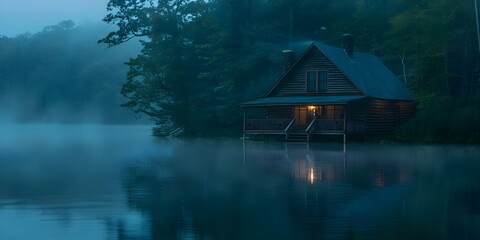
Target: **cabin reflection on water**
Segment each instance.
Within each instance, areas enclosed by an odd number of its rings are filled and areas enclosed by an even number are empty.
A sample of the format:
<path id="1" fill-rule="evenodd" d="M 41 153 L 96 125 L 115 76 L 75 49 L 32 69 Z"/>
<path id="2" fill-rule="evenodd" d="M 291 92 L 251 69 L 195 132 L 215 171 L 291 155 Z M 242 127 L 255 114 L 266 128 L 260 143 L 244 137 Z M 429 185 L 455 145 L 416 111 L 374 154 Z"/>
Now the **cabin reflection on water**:
<path id="1" fill-rule="evenodd" d="M 411 168 L 400 166 L 393 155 L 382 155 L 381 151 L 372 157 L 372 153 L 364 154 L 358 150 L 348 151 L 342 145 L 332 144 L 314 145 L 311 149 L 309 144 L 282 144 L 266 147 L 259 143 L 246 146 L 245 162 L 248 167 L 266 173 L 282 175 L 282 182 L 273 183 L 271 188 L 280 192 L 284 190 L 290 201 L 291 216 L 308 230 L 307 236 L 316 238 L 325 237 L 330 238 L 346 237 L 350 234 L 373 237 L 388 225 L 384 220 L 386 211 L 390 211 L 392 207 L 401 207 L 410 192 L 414 190 L 411 180 L 413 173 Z M 398 156 L 405 157 L 404 153 Z"/>
<path id="2" fill-rule="evenodd" d="M 242 149 L 238 145 L 212 142 L 205 147 L 205 143 L 179 147 L 170 158 L 150 159 L 130 168 L 124 179 L 124 186 L 130 207 L 146 214 L 148 222 L 144 228 L 151 231 L 152 239 L 171 238 L 190 236 L 195 239 L 224 239 L 228 238 L 251 239 L 270 237 L 278 239 L 307 238 L 328 238 L 373 237 L 379 234 L 398 234 L 415 239 L 430 236 L 427 230 L 404 232 L 413 226 L 411 211 L 419 202 L 429 200 L 430 196 L 424 196 L 415 181 L 415 162 L 418 152 L 405 152 L 403 148 L 380 146 L 372 153 L 368 146 L 360 145 L 345 149 L 342 144 L 301 144 L 246 142 Z M 128 230 L 120 234 L 128 234 Z"/>

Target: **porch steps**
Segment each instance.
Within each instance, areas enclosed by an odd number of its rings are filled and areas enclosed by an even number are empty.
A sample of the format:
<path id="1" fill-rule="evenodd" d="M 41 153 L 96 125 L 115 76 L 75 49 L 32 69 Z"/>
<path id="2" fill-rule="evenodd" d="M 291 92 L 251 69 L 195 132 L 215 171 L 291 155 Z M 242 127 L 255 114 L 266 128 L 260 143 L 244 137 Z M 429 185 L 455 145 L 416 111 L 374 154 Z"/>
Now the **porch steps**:
<path id="1" fill-rule="evenodd" d="M 286 139 L 287 142 L 307 142 L 307 134 L 305 133 L 299 133 L 291 132 Z"/>

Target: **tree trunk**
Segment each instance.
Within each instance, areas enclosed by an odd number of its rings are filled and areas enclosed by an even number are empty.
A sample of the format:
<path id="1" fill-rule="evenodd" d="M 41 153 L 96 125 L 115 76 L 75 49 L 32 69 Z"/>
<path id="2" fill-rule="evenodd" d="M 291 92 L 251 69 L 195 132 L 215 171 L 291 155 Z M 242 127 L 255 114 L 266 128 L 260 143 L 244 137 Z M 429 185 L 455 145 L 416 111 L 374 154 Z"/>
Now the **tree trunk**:
<path id="1" fill-rule="evenodd" d="M 400 59 L 402 64 L 403 76 L 404 80 L 404 84 L 407 85 L 406 67 L 405 64 L 405 52 L 402 52 L 402 55 L 398 55 L 398 56 Z"/>

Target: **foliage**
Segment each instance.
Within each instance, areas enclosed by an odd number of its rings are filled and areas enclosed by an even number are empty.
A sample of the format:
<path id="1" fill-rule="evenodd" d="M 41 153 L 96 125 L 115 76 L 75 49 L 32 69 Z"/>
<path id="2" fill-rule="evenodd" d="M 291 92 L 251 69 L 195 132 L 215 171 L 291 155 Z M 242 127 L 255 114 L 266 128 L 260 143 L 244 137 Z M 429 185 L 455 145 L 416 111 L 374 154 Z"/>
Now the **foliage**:
<path id="1" fill-rule="evenodd" d="M 238 105 L 242 101 L 262 96 L 265 91 L 278 77 L 281 72 L 280 50 L 291 47 L 297 41 L 314 40 L 339 45 L 339 36 L 347 32 L 355 35 L 358 49 L 375 53 L 391 66 L 416 94 L 419 102 L 419 111 L 417 116 L 398 133 L 404 137 L 436 141 L 447 136 L 464 136 L 467 132 L 455 132 L 452 125 L 470 122 L 478 110 L 470 116 L 466 109 L 472 109 L 478 104 L 474 79 L 478 71 L 478 53 L 475 46 L 475 34 L 474 13 L 471 1 L 437 0 L 412 1 L 402 0 L 341 0 L 337 1 L 317 0 L 292 1 L 242 0 L 237 1 L 221 0 L 200 1 L 182 0 L 165 0 L 153 1 L 139 0 L 125 1 L 109 0 L 108 7 L 111 13 L 103 20 L 119 27 L 100 41 L 113 46 L 123 43 L 134 37 L 141 37 L 143 49 L 140 55 L 128 62 L 129 72 L 121 93 L 129 100 L 123 106 L 137 112 L 142 112 L 150 116 L 161 126 L 155 133 L 168 134 L 173 131 L 195 136 L 238 134 L 241 129 L 241 112 Z"/>
<path id="2" fill-rule="evenodd" d="M 128 68 L 123 63 L 125 59 L 139 51 L 139 46 L 135 44 L 126 44 L 115 51 L 111 49 L 106 50 L 104 46 L 96 44 L 96 40 L 109 30 L 103 25 L 76 26 L 72 21 L 65 21 L 56 25 L 47 27 L 41 32 L 34 34 L 23 34 L 12 38 L 0 37 L 0 108 L 11 115 L 12 120 L 23 122 L 41 121 L 56 122 L 81 122 L 85 121 L 111 123 L 119 123 L 138 122 L 134 115 L 120 108 L 119 104 L 124 100 L 118 93 Z"/>
<path id="3" fill-rule="evenodd" d="M 413 4 L 391 19 L 391 29 L 387 35 L 389 39 L 385 45 L 391 49 L 390 54 L 403 55 L 408 68 L 406 72 L 409 85 L 417 96 L 418 104 L 418 112 L 415 118 L 396 133 L 410 140 L 419 140 L 431 142 L 480 142 L 478 138 L 479 130 L 476 124 L 471 124 L 480 112 L 476 107 L 479 103 L 477 97 L 479 93 L 473 78 L 478 77 L 478 46 L 475 46 L 475 27 L 473 7 L 471 1 L 457 1 L 447 0 L 435 1 L 423 1 L 423 4 Z"/>

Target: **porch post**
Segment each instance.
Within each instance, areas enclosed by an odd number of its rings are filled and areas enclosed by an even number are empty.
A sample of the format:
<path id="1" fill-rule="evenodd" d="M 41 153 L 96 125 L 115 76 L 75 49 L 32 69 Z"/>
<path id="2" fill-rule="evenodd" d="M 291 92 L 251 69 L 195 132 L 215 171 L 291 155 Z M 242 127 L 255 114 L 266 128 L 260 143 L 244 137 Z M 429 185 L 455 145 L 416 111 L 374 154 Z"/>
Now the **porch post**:
<path id="1" fill-rule="evenodd" d="M 243 108 L 243 139 L 245 142 L 245 137 L 246 121 L 246 110 L 247 109 Z"/>
<path id="2" fill-rule="evenodd" d="M 344 106 L 344 119 L 343 134 L 344 151 L 345 153 L 346 137 L 346 123 L 347 117 L 346 119 L 347 112 L 347 108 L 345 104 Z"/>
<path id="3" fill-rule="evenodd" d="M 243 164 L 245 168 L 246 165 L 246 142 L 244 137 L 242 143 L 243 141 Z"/>

